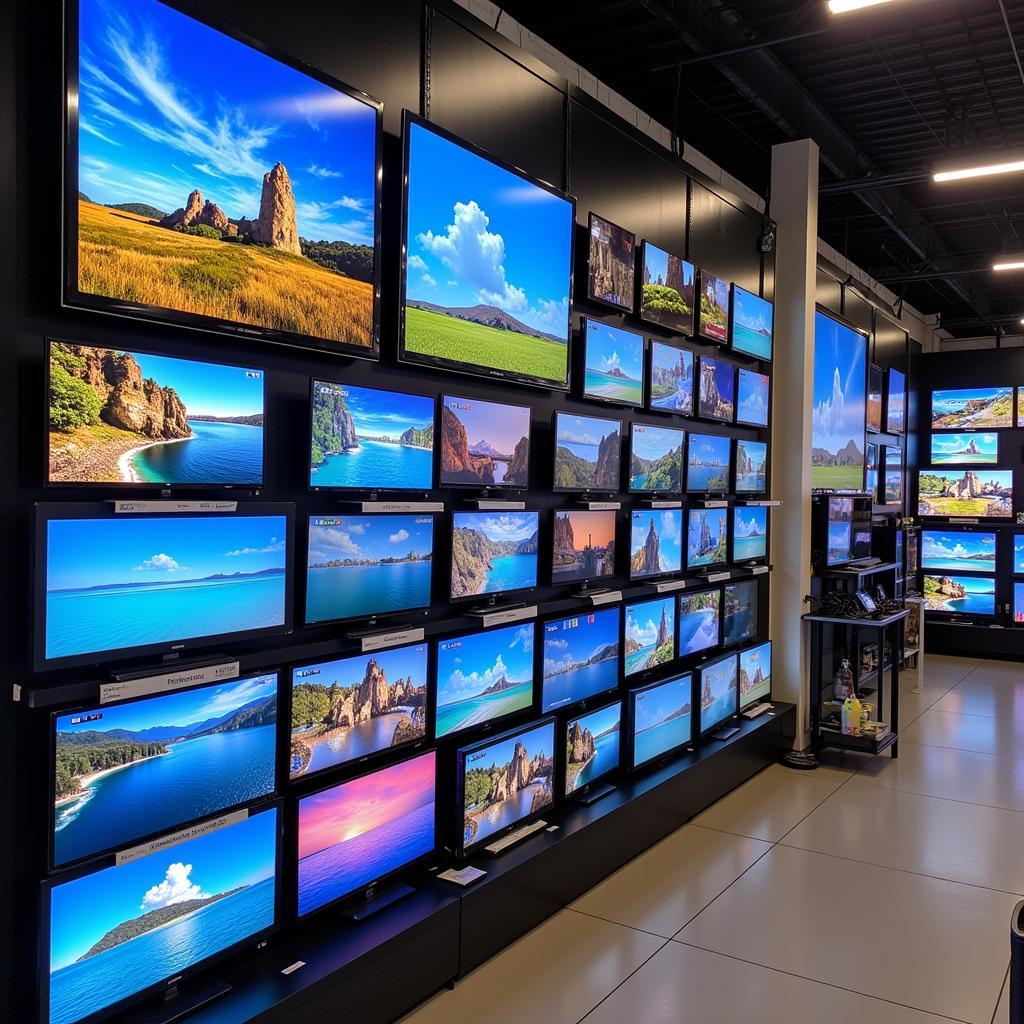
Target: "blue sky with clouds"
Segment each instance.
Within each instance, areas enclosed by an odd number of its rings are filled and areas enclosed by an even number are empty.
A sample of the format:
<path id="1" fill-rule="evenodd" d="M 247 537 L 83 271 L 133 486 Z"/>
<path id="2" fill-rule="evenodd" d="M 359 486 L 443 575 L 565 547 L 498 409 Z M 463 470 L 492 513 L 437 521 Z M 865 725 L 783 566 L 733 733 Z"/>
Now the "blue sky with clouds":
<path id="1" fill-rule="evenodd" d="M 635 699 L 634 711 L 635 731 L 641 732 L 657 725 L 671 714 L 692 703 L 692 676 L 688 673 L 637 695 Z"/>
<path id="2" fill-rule="evenodd" d="M 566 670 L 569 666 L 585 661 L 598 651 L 612 644 L 618 644 L 619 632 L 619 612 L 617 608 L 602 611 L 586 613 L 546 623 L 544 627 L 544 677 Z"/>
<path id="3" fill-rule="evenodd" d="M 637 381 L 642 380 L 644 357 L 644 336 L 611 325 L 588 319 L 586 339 L 586 368 L 606 373 L 618 370 L 632 380 Z"/>
<path id="4" fill-rule="evenodd" d="M 815 332 L 812 445 L 835 454 L 852 439 L 860 450 L 864 450 L 864 429 L 866 397 L 867 345 L 863 335 L 818 312 L 815 318 Z"/>
<path id="5" fill-rule="evenodd" d="M 510 764 L 517 743 L 522 742 L 526 750 L 528 759 L 532 759 L 540 755 L 549 758 L 553 755 L 554 745 L 554 720 L 552 719 L 538 727 L 486 747 L 481 751 L 468 755 L 466 765 L 467 770 L 474 768 L 483 769 L 494 765 L 501 766 Z"/>
<path id="6" fill-rule="evenodd" d="M 383 558 L 405 556 L 411 550 L 422 556 L 433 550 L 433 517 L 401 514 L 369 514 L 357 516 L 310 516 L 309 527 L 308 563 L 349 559 L 360 560 L 378 560 Z"/>
<path id="7" fill-rule="evenodd" d="M 145 378 L 151 378 L 162 387 L 172 387 L 184 403 L 189 415 L 210 415 L 227 416 L 261 414 L 264 410 L 264 371 L 137 353 L 129 353 L 136 359 Z"/>
<path id="8" fill-rule="evenodd" d="M 389 682 L 393 683 L 400 678 L 410 678 L 414 687 L 426 686 L 427 660 L 427 644 L 416 644 L 376 652 L 371 655 L 362 655 L 297 667 L 292 672 L 292 687 L 307 684 L 329 687 L 334 684 L 344 687 L 356 686 L 364 680 L 368 661 L 374 658 L 384 671 Z"/>
<path id="9" fill-rule="evenodd" d="M 437 672 L 437 703 L 440 707 L 478 695 L 503 677 L 514 683 L 527 683 L 533 680 L 534 623 L 525 626 L 515 625 L 501 629 L 460 636 L 439 642 Z"/>
<path id="10" fill-rule="evenodd" d="M 674 636 L 675 610 L 675 599 L 670 597 L 634 605 L 627 605 L 625 613 L 626 617 L 625 635 L 637 641 L 641 647 L 652 646 L 655 642 L 663 610 L 665 615 L 669 634 Z"/>
<path id="11" fill-rule="evenodd" d="M 397 436 L 411 428 L 422 429 L 433 426 L 435 403 L 432 397 L 393 392 L 345 384 L 324 382 L 319 386 L 342 394 L 345 398 L 345 403 L 354 420 L 357 436 L 362 437 Z"/>
<path id="12" fill-rule="evenodd" d="M 682 525 L 683 513 L 681 509 L 655 511 L 634 510 L 631 514 L 631 554 L 635 554 L 642 549 L 646 541 L 652 522 L 659 541 L 659 551 L 662 572 L 680 571 L 682 564 Z"/>

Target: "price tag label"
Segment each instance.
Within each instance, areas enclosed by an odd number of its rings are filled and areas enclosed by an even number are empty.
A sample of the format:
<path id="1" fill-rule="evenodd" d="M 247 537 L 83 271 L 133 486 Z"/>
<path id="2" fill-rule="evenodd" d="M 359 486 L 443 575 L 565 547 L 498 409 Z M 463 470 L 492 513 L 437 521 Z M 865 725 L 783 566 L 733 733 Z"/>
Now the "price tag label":
<path id="1" fill-rule="evenodd" d="M 237 660 L 208 666 L 194 667 L 147 677 L 119 680 L 102 684 L 100 688 L 100 703 L 105 704 L 124 699 L 149 695 L 217 681 L 237 679 L 240 673 L 240 664 Z"/>
<path id="2" fill-rule="evenodd" d="M 424 629 L 420 627 L 400 630 L 395 630 L 361 637 L 361 648 L 362 654 L 400 645 L 423 642 L 425 634 Z"/>

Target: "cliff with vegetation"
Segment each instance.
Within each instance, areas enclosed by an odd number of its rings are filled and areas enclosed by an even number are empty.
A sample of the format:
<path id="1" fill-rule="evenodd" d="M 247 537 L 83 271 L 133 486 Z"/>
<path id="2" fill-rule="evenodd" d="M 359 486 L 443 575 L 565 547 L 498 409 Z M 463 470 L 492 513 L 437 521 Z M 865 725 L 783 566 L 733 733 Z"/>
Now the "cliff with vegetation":
<path id="1" fill-rule="evenodd" d="M 453 597 L 462 597 L 480 593 L 495 558 L 526 554 L 536 555 L 538 550 L 538 537 L 535 531 L 530 537 L 520 541 L 494 541 L 480 531 L 466 527 L 458 527 L 453 531 L 452 544 L 452 567 L 451 592 Z"/>
<path id="2" fill-rule="evenodd" d="M 592 463 L 580 457 L 563 445 L 557 446 L 555 453 L 555 487 L 559 489 L 586 491 L 590 490 L 615 492 L 619 490 L 620 438 L 617 432 L 602 439 L 597 446 L 596 460 Z"/>

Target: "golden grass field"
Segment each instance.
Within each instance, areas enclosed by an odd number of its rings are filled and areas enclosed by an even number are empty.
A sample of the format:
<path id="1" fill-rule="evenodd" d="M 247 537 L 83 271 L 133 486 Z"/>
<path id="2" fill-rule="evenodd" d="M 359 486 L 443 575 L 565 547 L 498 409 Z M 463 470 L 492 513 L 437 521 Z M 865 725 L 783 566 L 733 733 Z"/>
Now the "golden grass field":
<path id="1" fill-rule="evenodd" d="M 79 200 L 79 291 L 94 295 L 366 347 L 371 347 L 373 293 L 371 284 L 353 280 L 299 256 L 269 248 L 188 235 L 156 226 L 146 218 Z"/>

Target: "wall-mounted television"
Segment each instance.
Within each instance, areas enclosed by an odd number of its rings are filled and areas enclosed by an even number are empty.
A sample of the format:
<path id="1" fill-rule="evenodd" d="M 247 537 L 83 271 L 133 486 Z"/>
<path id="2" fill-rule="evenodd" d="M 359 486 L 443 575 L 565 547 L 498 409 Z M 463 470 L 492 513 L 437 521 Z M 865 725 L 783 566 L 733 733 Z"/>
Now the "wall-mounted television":
<path id="1" fill-rule="evenodd" d="M 452 555 L 450 595 L 453 600 L 512 592 L 536 587 L 538 578 L 538 547 L 539 513 L 531 511 L 510 511 L 506 512 L 454 512 L 452 516 Z"/>
<path id="2" fill-rule="evenodd" d="M 635 305 L 635 278 L 636 244 L 635 234 L 614 224 L 591 211 L 588 216 L 588 298 L 592 301 L 607 305 L 622 311 L 632 313 Z"/>
<path id="3" fill-rule="evenodd" d="M 738 656 L 734 653 L 715 661 L 704 664 L 699 671 L 700 700 L 699 705 L 699 728 L 701 736 L 705 736 L 730 722 L 738 712 L 739 704 Z"/>
<path id="4" fill-rule="evenodd" d="M 553 187 L 528 176 L 407 110 L 404 115 L 405 184 L 400 358 L 406 361 L 565 390 L 569 383 L 570 295 L 572 291 L 572 256 L 576 202 Z"/>
<path id="5" fill-rule="evenodd" d="M 728 508 L 702 508 L 693 507 L 689 511 L 687 538 L 686 566 L 688 570 L 700 569 L 705 570 L 728 564 L 728 541 L 727 536 Z"/>
<path id="6" fill-rule="evenodd" d="M 630 514 L 630 579 L 636 580 L 680 572 L 682 568 L 683 509 L 655 509 L 651 510 L 633 509 Z"/>
<path id="7" fill-rule="evenodd" d="M 997 533 L 988 531 L 922 529 L 921 534 L 921 568 L 927 570 L 941 570 L 955 573 L 966 572 L 985 572 L 994 574 L 996 569 Z M 1024 568 L 1018 568 L 1018 561 L 1015 555 L 1014 572 L 1024 572 Z M 1015 537 L 1015 553 L 1019 539 Z M 1024 544 L 1020 555 L 1024 558 Z M 1020 564 L 1024 567 L 1024 560 Z"/>
<path id="8" fill-rule="evenodd" d="M 765 494 L 768 490 L 768 442 L 751 441 L 739 438 L 736 442 L 735 467 L 735 490 L 737 494 Z"/>
<path id="9" fill-rule="evenodd" d="M 616 531 L 616 512 L 612 510 L 558 510 L 554 512 L 552 568 L 552 583 L 556 585 L 571 582 L 585 582 L 615 575 L 616 567 L 615 535 Z"/>
<path id="10" fill-rule="evenodd" d="M 621 608 L 614 608 L 585 612 L 543 623 L 543 682 L 541 710 L 545 713 L 579 703 L 616 688 L 619 680 L 619 664 Z"/>
<path id="11" fill-rule="evenodd" d="M 730 342 L 732 350 L 769 363 L 773 355 L 773 333 L 774 307 L 773 303 L 733 283 L 732 290 L 732 310 L 729 322 Z"/>
<path id="12" fill-rule="evenodd" d="M 633 676 L 670 663 L 675 660 L 675 601 L 671 596 L 648 601 L 625 605 L 624 643 L 623 654 L 624 675 Z"/>
<path id="13" fill-rule="evenodd" d="M 382 103 L 307 66 L 290 63 L 202 23 L 157 0 L 78 0 L 67 5 L 65 196 L 65 304 L 233 334 L 242 341 L 261 339 L 315 346 L 343 354 L 376 358 L 378 343 Z"/>
<path id="14" fill-rule="evenodd" d="M 662 249 L 646 240 L 642 244 L 642 269 L 640 311 L 640 319 L 681 335 L 692 335 L 694 327 L 695 283 L 695 268 L 691 263 Z"/>
<path id="15" fill-rule="evenodd" d="M 726 584 L 724 588 L 723 643 L 726 647 L 755 639 L 758 631 L 758 612 L 759 590 L 758 581 L 754 579 L 745 581 Z"/>
<path id="16" fill-rule="evenodd" d="M 770 391 L 770 376 L 740 367 L 737 373 L 736 398 L 736 423 L 758 427 L 767 427 L 769 423 Z"/>
<path id="17" fill-rule="evenodd" d="M 303 778 L 424 739 L 426 732 L 427 690 L 427 644 L 420 643 L 294 667 L 291 674 L 289 773 L 291 779 Z"/>
<path id="18" fill-rule="evenodd" d="M 995 578 L 991 577 L 939 574 L 924 572 L 923 577 L 923 597 L 926 612 L 946 616 L 975 616 L 994 617 L 996 612 Z"/>
<path id="19" fill-rule="evenodd" d="M 954 430 L 986 430 L 1010 428 L 1014 426 L 1014 387 L 983 387 L 979 388 L 934 390 L 931 396 L 931 427 L 933 431 Z"/>
<path id="20" fill-rule="evenodd" d="M 690 431 L 687 438 L 687 465 L 686 492 L 691 493 L 724 494 L 728 493 L 731 469 L 731 439 L 726 436 L 697 433 Z"/>
<path id="21" fill-rule="evenodd" d="M 583 396 L 589 399 L 640 408 L 644 405 L 644 379 L 645 341 L 644 336 L 611 324 L 584 318 L 584 371 Z"/>
<path id="22" fill-rule="evenodd" d="M 957 433 L 931 433 L 930 438 L 931 466 L 955 465 L 996 465 L 999 460 L 999 435 L 991 432 L 975 431 L 968 431 Z"/>
<path id="23" fill-rule="evenodd" d="M 772 689 L 771 673 L 772 667 L 772 641 L 767 641 L 739 652 L 739 703 L 741 712 L 759 703 L 770 701 Z"/>
<path id="24" fill-rule="evenodd" d="M 441 404 L 440 447 L 440 485 L 444 487 L 461 487 L 526 489 L 529 481 L 531 424 L 531 411 L 530 407 L 443 394 Z"/>
<path id="25" fill-rule="evenodd" d="M 886 431 L 891 434 L 904 434 L 906 430 L 906 416 L 907 398 L 906 375 L 901 371 L 889 366 L 887 373 L 886 404 Z"/>
<path id="26" fill-rule="evenodd" d="M 869 493 L 873 502 L 877 500 L 879 491 L 880 447 L 877 443 L 867 442 L 865 448 L 865 491 Z"/>
<path id="27" fill-rule="evenodd" d="M 882 408 L 885 380 L 883 368 L 874 364 L 868 364 L 868 370 L 866 397 L 866 429 L 871 432 L 880 432 L 882 428 Z"/>
<path id="28" fill-rule="evenodd" d="M 629 492 L 634 493 L 676 495 L 681 493 L 683 488 L 683 457 L 685 434 L 683 430 L 633 422 L 631 426 L 629 448 Z"/>
<path id="29" fill-rule="evenodd" d="M 652 410 L 674 413 L 684 416 L 692 416 L 694 408 L 694 356 L 690 350 L 652 339 L 651 344 L 650 368 L 647 386 L 648 404 Z"/>
<path id="30" fill-rule="evenodd" d="M 1013 570 L 1015 574 L 1024 574 L 1024 534 L 1016 534 L 1014 537 L 1014 543 Z"/>
<path id="31" fill-rule="evenodd" d="M 598 492 L 617 493 L 620 486 L 621 439 L 622 421 L 577 415 L 559 411 L 555 417 L 554 492 Z"/>
<path id="32" fill-rule="evenodd" d="M 883 502 L 888 503 L 901 503 L 903 499 L 903 453 L 901 448 L 890 446 L 884 446 Z"/>
<path id="33" fill-rule="evenodd" d="M 766 559 L 768 555 L 768 508 L 764 506 L 735 506 L 732 511 L 732 554 L 731 561 L 739 564 Z"/>
<path id="34" fill-rule="evenodd" d="M 629 692 L 630 725 L 630 768 L 635 769 L 671 755 L 691 743 L 693 739 L 693 674 L 685 674 Z"/>
<path id="35" fill-rule="evenodd" d="M 1013 622 L 1016 626 L 1024 625 L 1024 581 L 1015 580 L 1013 585 L 1014 589 Z"/>
<path id="36" fill-rule="evenodd" d="M 702 269 L 698 274 L 699 299 L 697 317 L 697 331 L 700 336 L 723 345 L 727 343 L 729 336 L 730 283 Z"/>
<path id="37" fill-rule="evenodd" d="M 940 517 L 1011 518 L 1013 514 L 1013 474 L 1011 470 L 985 469 L 941 472 L 934 469 L 924 469 L 918 471 L 918 515 L 924 517 Z"/>
<path id="38" fill-rule="evenodd" d="M 712 650 L 719 646 L 721 633 L 722 592 L 720 588 L 680 594 L 678 612 L 678 657 L 685 658 Z"/>
<path id="39" fill-rule="evenodd" d="M 620 754 L 622 723 L 622 701 L 617 701 L 613 704 L 570 718 L 565 725 L 565 747 L 566 753 L 564 795 L 568 797 L 573 794 L 582 795 L 597 782 L 618 770 L 620 763 Z"/>
<path id="40" fill-rule="evenodd" d="M 812 559 L 816 567 L 834 568 L 871 557 L 872 525 L 872 496 L 848 497 L 844 496 L 820 495 L 812 499 Z"/>
<path id="41" fill-rule="evenodd" d="M 726 361 L 702 353 L 698 358 L 698 414 L 701 418 L 730 423 L 735 420 L 735 393 L 736 369 L 734 365 Z"/>

